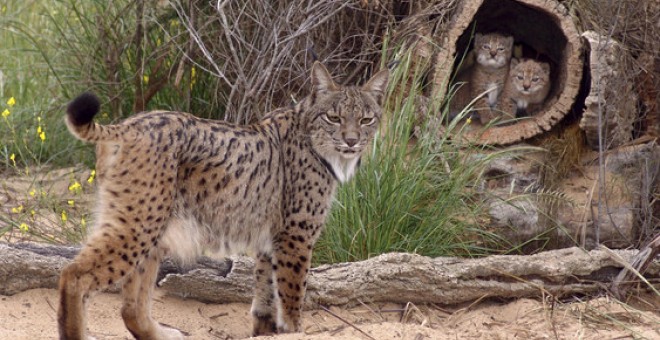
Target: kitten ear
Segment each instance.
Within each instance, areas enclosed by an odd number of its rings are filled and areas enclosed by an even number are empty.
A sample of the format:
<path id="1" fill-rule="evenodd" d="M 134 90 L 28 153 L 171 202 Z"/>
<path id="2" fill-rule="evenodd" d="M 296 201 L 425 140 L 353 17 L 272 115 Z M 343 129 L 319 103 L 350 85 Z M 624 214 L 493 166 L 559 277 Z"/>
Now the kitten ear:
<path id="1" fill-rule="evenodd" d="M 540 63 L 540 65 L 544 73 L 545 72 L 546 74 L 550 74 L 550 67 L 549 63 L 544 62 Z"/>
<path id="2" fill-rule="evenodd" d="M 510 62 L 510 67 L 511 69 L 515 68 L 519 63 L 521 61 L 517 58 L 512 58 Z"/>
<path id="3" fill-rule="evenodd" d="M 372 77 L 366 84 L 362 86 L 362 91 L 366 92 L 370 92 L 376 99 L 379 104 L 381 104 L 387 87 L 389 75 L 389 70 L 386 68 L 373 75 Z"/>
<path id="4" fill-rule="evenodd" d="M 476 44 L 478 44 L 481 40 L 483 36 L 481 33 L 475 33 L 474 38 L 475 45 Z"/>
<path id="5" fill-rule="evenodd" d="M 507 47 L 512 48 L 514 43 L 514 39 L 513 36 L 506 36 L 505 39 L 505 43 L 509 46 Z"/>
<path id="6" fill-rule="evenodd" d="M 331 76 L 325 67 L 319 61 L 315 61 L 312 67 L 311 74 L 311 81 L 315 91 L 335 91 L 339 90 L 338 85 L 333 81 Z"/>

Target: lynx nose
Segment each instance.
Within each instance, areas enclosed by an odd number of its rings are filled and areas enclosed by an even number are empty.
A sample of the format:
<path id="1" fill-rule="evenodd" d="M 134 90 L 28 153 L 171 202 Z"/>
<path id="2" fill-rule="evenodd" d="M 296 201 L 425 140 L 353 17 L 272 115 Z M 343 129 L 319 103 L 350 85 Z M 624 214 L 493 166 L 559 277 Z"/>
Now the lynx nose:
<path id="1" fill-rule="evenodd" d="M 358 140 L 357 136 L 352 136 L 348 137 L 348 136 L 344 138 L 345 141 L 348 146 L 351 147 L 355 146 L 358 142 Z"/>
<path id="2" fill-rule="evenodd" d="M 493 58 L 497 55 L 497 51 L 495 50 L 491 50 L 490 53 L 491 57 Z"/>

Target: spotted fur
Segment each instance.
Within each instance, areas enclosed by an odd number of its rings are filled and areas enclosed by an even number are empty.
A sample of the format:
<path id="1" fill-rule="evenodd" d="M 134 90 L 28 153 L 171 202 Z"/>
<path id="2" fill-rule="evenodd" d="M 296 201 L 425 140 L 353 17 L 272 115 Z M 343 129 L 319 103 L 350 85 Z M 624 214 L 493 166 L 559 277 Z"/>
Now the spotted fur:
<path id="1" fill-rule="evenodd" d="M 181 339 L 180 331 L 161 326 L 150 317 L 151 297 L 160 260 L 167 254 L 190 262 L 204 251 L 222 254 L 249 253 L 256 257 L 255 292 L 252 307 L 254 335 L 300 330 L 301 312 L 313 247 L 323 228 L 337 183 L 348 181 L 354 174 L 367 144 L 373 139 L 381 117 L 381 105 L 388 79 L 387 69 L 378 73 L 362 87 L 339 87 L 321 64 L 315 62 L 311 74 L 313 87 L 310 95 L 292 108 L 279 109 L 267 115 L 260 123 L 244 126 L 197 118 L 186 113 L 161 111 L 138 114 L 116 125 L 104 126 L 91 122 L 100 107 L 95 95 L 84 94 L 73 100 L 68 109 L 67 124 L 71 132 L 82 140 L 96 143 L 99 187 L 96 226 L 79 255 L 62 272 L 59 285 L 60 297 L 58 318 L 60 339 L 82 339 L 86 337 L 84 305 L 89 293 L 116 283 L 122 283 L 124 301 L 121 313 L 127 328 L 138 339 Z"/>

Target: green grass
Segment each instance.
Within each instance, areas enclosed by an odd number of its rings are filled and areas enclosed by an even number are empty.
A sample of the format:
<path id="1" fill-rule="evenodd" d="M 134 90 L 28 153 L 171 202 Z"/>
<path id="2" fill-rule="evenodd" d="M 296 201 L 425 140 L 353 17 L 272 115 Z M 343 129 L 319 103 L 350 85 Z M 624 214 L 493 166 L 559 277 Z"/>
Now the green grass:
<path id="1" fill-rule="evenodd" d="M 79 168 L 67 177 L 68 184 L 81 182 L 85 192 L 93 192 L 93 187 L 84 182 L 94 164 L 93 147 L 74 140 L 63 125 L 64 105 L 71 97 L 84 90 L 90 89 L 99 94 L 103 102 L 99 119 L 104 124 L 132 114 L 136 89 L 146 90 L 165 75 L 170 77 L 146 108 L 193 111 L 201 117 L 222 118 L 222 93 L 216 93 L 218 80 L 183 61 L 182 48 L 187 46 L 188 35 L 174 13 L 165 8 L 153 7 L 145 8 L 144 34 L 135 39 L 137 14 L 134 2 L 126 0 L 109 2 L 98 0 L 26 1 L 10 0 L 3 16 L 0 34 L 2 69 L 5 75 L 0 98 L 0 112 L 7 108 L 11 113 L 0 120 L 0 171 L 6 175 L 34 178 L 34 183 L 25 187 L 8 209 L 24 208 L 19 212 L 11 212 L 0 221 L 0 235 L 19 230 L 24 223 L 30 226 L 28 234 L 36 239 L 59 243 L 78 242 L 84 235 L 89 211 L 80 205 L 70 206 L 67 202 L 80 199 L 76 191 L 42 189 L 43 183 L 33 174 L 75 165 Z M 393 92 L 384 111 L 390 116 L 387 134 L 379 136 L 372 146 L 359 173 L 354 180 L 340 188 L 326 229 L 316 248 L 315 261 L 322 263 L 361 260 L 384 252 L 399 251 L 412 252 L 431 256 L 450 255 L 478 256 L 502 248 L 503 242 L 479 228 L 485 217 L 484 206 L 475 188 L 482 169 L 492 156 L 468 158 L 483 151 L 478 147 L 459 143 L 447 133 L 440 135 L 431 122 L 421 129 L 416 143 L 410 143 L 417 110 L 413 98 L 405 99 L 399 89 L 413 71 L 408 57 L 393 72 L 390 88 Z M 455 135 L 460 135 L 461 126 L 456 119 L 448 128 Z M 10 107 L 7 100 L 15 98 L 15 104 Z M 67 213 L 67 221 L 62 221 L 62 212 Z M 419 84 L 422 75 L 414 74 Z"/>
<path id="2" fill-rule="evenodd" d="M 479 175 L 489 158 L 467 162 L 470 154 L 479 153 L 480 148 L 457 142 L 449 138 L 449 134 L 440 135 L 431 122 L 421 129 L 421 133 L 416 143 L 410 143 L 417 114 L 422 108 L 414 107 L 414 98 L 403 99 L 400 91 L 396 91 L 412 71 L 406 60 L 395 69 L 390 86 L 393 93 L 385 110 L 391 117 L 386 128 L 387 134 L 376 139 L 360 170 L 354 179 L 339 189 L 328 224 L 316 247 L 314 259 L 319 263 L 329 263 L 362 260 L 385 252 L 411 252 L 430 256 L 453 255 L 480 255 L 490 252 L 478 241 L 489 237 L 478 229 L 478 224 L 484 217 L 484 208 L 475 188 Z M 459 135 L 463 125 L 457 121 L 448 128 Z"/>

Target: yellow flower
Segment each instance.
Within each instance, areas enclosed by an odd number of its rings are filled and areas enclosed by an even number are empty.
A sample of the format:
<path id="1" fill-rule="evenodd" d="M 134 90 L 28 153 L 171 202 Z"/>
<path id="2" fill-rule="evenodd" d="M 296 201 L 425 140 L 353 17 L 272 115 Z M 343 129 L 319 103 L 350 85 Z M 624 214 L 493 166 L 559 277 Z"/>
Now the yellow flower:
<path id="1" fill-rule="evenodd" d="M 61 214 L 61 218 L 62 222 L 66 222 L 67 220 L 67 215 L 66 211 L 63 210 Z"/>
<path id="2" fill-rule="evenodd" d="M 149 83 L 149 76 L 147 75 L 143 75 L 143 81 L 145 85 Z"/>
<path id="3" fill-rule="evenodd" d="M 9 107 L 13 107 L 15 105 L 16 101 L 14 97 L 10 97 L 8 101 L 7 100 L 7 104 Z"/>
<path id="4" fill-rule="evenodd" d="M 159 37 L 156 42 L 156 46 L 160 46 L 161 44 L 161 40 Z"/>
<path id="5" fill-rule="evenodd" d="M 46 136 L 45 131 L 43 131 L 39 133 L 39 137 L 43 143 L 44 140 L 45 142 Z"/>
<path id="6" fill-rule="evenodd" d="M 15 154 L 13 152 L 10 156 L 10 160 L 11 160 L 14 166 L 16 166 L 15 158 Z"/>
<path id="7" fill-rule="evenodd" d="M 29 191 L 29 195 L 33 197 L 35 196 L 36 192 L 36 191 L 37 190 L 33 189 Z"/>
<path id="8" fill-rule="evenodd" d="M 80 222 L 82 227 L 85 227 L 86 225 L 86 221 L 84 217 L 81 217 L 81 218 Z"/>
<path id="9" fill-rule="evenodd" d="M 30 210 L 30 213 L 32 217 L 34 217 L 36 213 L 35 210 Z"/>
<path id="10" fill-rule="evenodd" d="M 27 233 L 29 229 L 29 226 L 25 223 L 21 223 L 19 226 L 20 231 L 24 233 Z"/>
<path id="11" fill-rule="evenodd" d="M 87 180 L 88 183 L 91 184 L 92 184 L 95 178 L 96 172 L 93 168 L 90 173 L 90 175 L 88 179 Z"/>
<path id="12" fill-rule="evenodd" d="M 10 111 L 7 109 L 6 109 L 2 112 L 2 116 L 5 118 L 9 116 L 10 115 Z"/>
<path id="13" fill-rule="evenodd" d="M 470 117 L 468 117 L 466 121 L 467 124 L 471 124 L 472 122 L 472 118 Z"/>
<path id="14" fill-rule="evenodd" d="M 74 183 L 69 186 L 68 190 L 71 191 L 78 191 L 82 188 L 80 183 L 78 181 L 74 181 Z"/>
<path id="15" fill-rule="evenodd" d="M 16 213 L 17 214 L 22 212 L 23 208 L 23 207 L 24 206 L 20 205 L 17 207 L 12 208 L 12 213 Z"/>
<path id="16" fill-rule="evenodd" d="M 42 119 L 41 116 L 38 116 L 37 119 L 39 123 L 40 123 Z"/>
<path id="17" fill-rule="evenodd" d="M 42 132 L 43 131 L 41 126 L 39 126 L 38 125 L 37 134 L 41 134 Z"/>
<path id="18" fill-rule="evenodd" d="M 75 204 L 74 200 L 68 200 L 67 202 L 69 206 L 73 207 Z"/>

